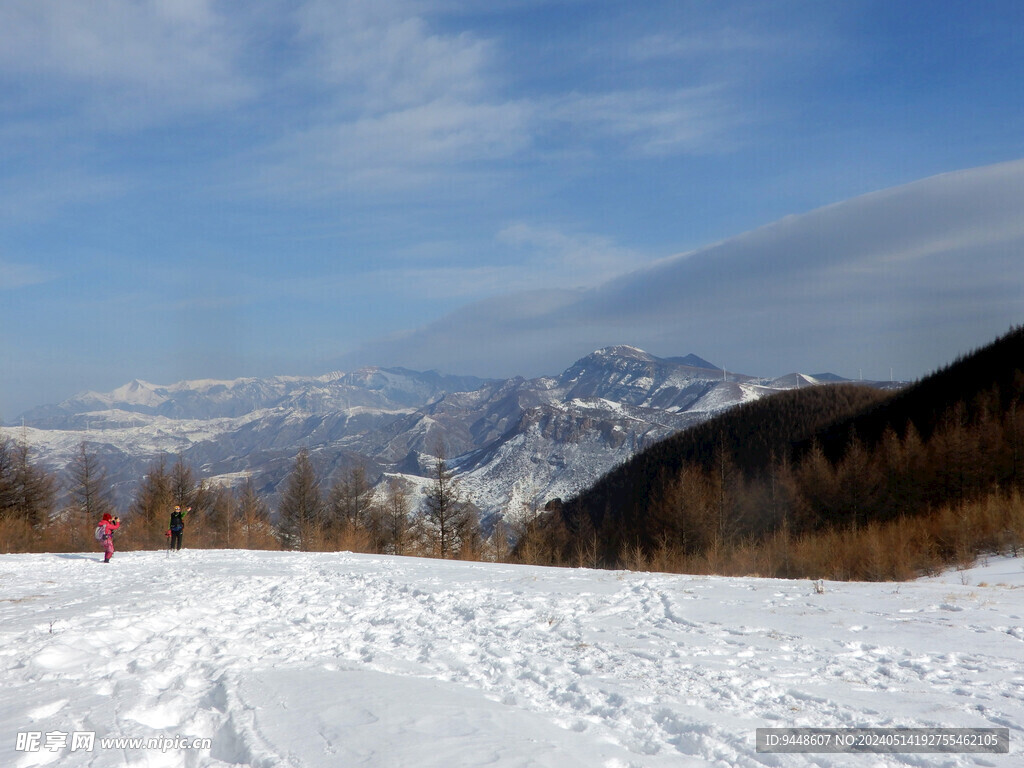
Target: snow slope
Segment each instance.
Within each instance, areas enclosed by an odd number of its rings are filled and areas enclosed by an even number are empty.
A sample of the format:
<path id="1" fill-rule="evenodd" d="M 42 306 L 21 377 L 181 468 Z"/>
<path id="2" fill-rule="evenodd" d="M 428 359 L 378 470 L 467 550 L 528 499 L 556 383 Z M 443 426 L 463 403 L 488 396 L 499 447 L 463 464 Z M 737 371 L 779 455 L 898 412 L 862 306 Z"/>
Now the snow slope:
<path id="1" fill-rule="evenodd" d="M 92 555 L 0 555 L 0 765 L 123 766 L 607 766 L 1020 766 L 1024 697 L 1024 559 L 994 560 L 982 569 L 906 584 L 825 583 L 820 595 L 809 582 L 676 576 L 448 562 L 359 555 L 186 550 L 170 559 L 164 552 L 119 553 L 108 567 Z M 783 726 L 941 726 L 1010 728 L 1010 755 L 757 754 L 755 728 Z M 95 731 L 98 737 L 209 737 L 212 746 L 203 750 L 112 748 L 18 751 L 18 733 Z"/>

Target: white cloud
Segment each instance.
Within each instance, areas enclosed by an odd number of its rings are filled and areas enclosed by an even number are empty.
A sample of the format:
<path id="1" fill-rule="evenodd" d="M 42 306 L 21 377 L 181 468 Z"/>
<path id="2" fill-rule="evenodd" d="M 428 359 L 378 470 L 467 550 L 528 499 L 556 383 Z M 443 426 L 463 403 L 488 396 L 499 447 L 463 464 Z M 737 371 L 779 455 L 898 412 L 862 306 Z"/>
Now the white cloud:
<path id="1" fill-rule="evenodd" d="M 224 18 L 215 12 L 212 0 L 144 0 L 140 2 L 101 0 L 85 3 L 74 0 L 13 0 L 0 4 L 0 71 L 21 77 L 30 76 L 41 97 L 52 103 L 56 89 L 65 105 L 78 104 L 93 123 L 109 128 L 134 127 L 177 112 L 231 106 L 253 95 L 252 86 L 234 64 L 239 45 Z M 35 92 L 21 98 L 37 98 Z"/>
<path id="2" fill-rule="evenodd" d="M 301 35 L 311 46 L 313 59 L 323 79 L 342 89 L 341 105 L 355 107 L 361 113 L 375 114 L 443 99 L 474 99 L 487 92 L 484 73 L 490 58 L 491 43 L 469 33 L 442 34 L 432 31 L 426 20 L 416 14 L 410 5 L 399 0 L 384 3 L 373 0 L 353 0 L 343 3 L 314 0 L 305 4 L 298 13 Z"/>
<path id="3" fill-rule="evenodd" d="M 515 79 L 524 69 L 500 38 L 490 39 L 469 31 L 442 27 L 430 13 L 430 3 L 309 0 L 296 11 L 301 68 L 293 78 L 318 99 L 303 127 L 282 136 L 257 157 L 262 188 L 291 199 L 351 192 L 385 195 L 443 183 L 447 195 L 455 190 L 472 199 L 475 184 L 492 184 L 496 164 L 506 171 L 517 162 L 537 162 L 543 152 L 546 162 L 607 150 L 609 142 L 641 156 L 662 157 L 674 154 L 715 152 L 732 148 L 736 129 L 744 123 L 730 89 L 722 85 L 703 85 L 687 88 L 614 88 L 585 93 L 524 94 Z"/>
<path id="4" fill-rule="evenodd" d="M 527 140 L 525 128 L 529 113 L 519 103 L 495 104 L 437 101 L 395 110 L 384 114 L 321 124 L 283 139 L 264 153 L 267 163 L 262 170 L 263 182 L 279 193 L 290 195 L 327 194 L 354 190 L 379 193 L 421 188 L 437 180 L 439 175 L 454 177 L 475 163 L 501 160 L 521 150 Z"/>
<path id="5" fill-rule="evenodd" d="M 750 367 L 752 372 L 783 373 L 802 364 L 849 373 L 854 360 L 876 362 L 881 376 L 893 365 L 905 376 L 923 375 L 958 354 L 988 341 L 1024 319 L 1024 169 L 1024 160 L 935 177 L 781 220 L 772 225 L 692 253 L 670 258 L 581 293 L 565 293 L 540 311 L 526 294 L 479 302 L 380 348 L 390 363 L 442 367 L 454 348 L 460 363 L 472 359 L 478 367 L 461 369 L 486 375 L 496 369 L 535 366 L 534 360 L 572 360 L 574 355 L 612 343 L 633 343 L 667 355 L 694 351 L 729 365 Z M 509 350 L 522 350 L 520 359 L 513 359 Z"/>
<path id="6" fill-rule="evenodd" d="M 383 195 L 405 190 L 419 190 L 439 180 L 487 174 L 478 164 L 500 161 L 523 151 L 530 143 L 532 107 L 526 102 L 494 96 L 493 43 L 467 32 L 439 32 L 408 3 L 362 0 L 340 3 L 313 0 L 302 5 L 296 13 L 302 50 L 300 70 L 293 77 L 317 100 L 302 128 L 285 133 L 259 154 L 260 184 L 274 194 L 298 199 L 349 192 Z"/>
<path id="7" fill-rule="evenodd" d="M 378 292 L 395 299 L 406 298 L 431 301 L 470 300 L 518 291 L 532 291 L 556 287 L 560 291 L 596 286 L 614 275 L 637 268 L 651 261 L 646 255 L 636 250 L 618 245 L 610 238 L 584 233 L 567 233 L 554 227 L 515 223 L 497 232 L 493 245 L 482 246 L 487 256 L 467 249 L 467 245 L 454 241 L 440 241 L 405 250 L 395 260 L 404 262 L 404 266 L 377 268 L 358 275 L 347 274 L 344 279 L 346 288 L 357 293 Z"/>

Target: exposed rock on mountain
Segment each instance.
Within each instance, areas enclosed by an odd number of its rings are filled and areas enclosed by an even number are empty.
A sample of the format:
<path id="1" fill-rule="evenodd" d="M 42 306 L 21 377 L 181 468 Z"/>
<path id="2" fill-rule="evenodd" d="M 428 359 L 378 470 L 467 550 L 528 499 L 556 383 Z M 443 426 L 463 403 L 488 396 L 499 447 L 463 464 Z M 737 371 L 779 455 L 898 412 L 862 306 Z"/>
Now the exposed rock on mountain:
<path id="1" fill-rule="evenodd" d="M 634 347 L 618 346 L 599 350 L 577 361 L 559 376 L 495 381 L 394 368 L 370 368 L 315 377 L 248 378 L 231 381 L 186 381 L 164 387 L 136 380 L 110 393 L 84 393 L 55 406 L 45 406 L 25 414 L 25 435 L 42 461 L 61 472 L 82 440 L 102 455 L 120 502 L 127 502 L 150 463 L 163 454 L 173 461 L 180 455 L 210 481 L 231 483 L 251 475 L 259 488 L 273 496 L 300 446 L 307 448 L 326 485 L 335 473 L 357 464 L 366 468 L 371 478 L 398 474 L 417 480 L 429 474 L 429 459 L 440 447 L 450 459 L 471 498 L 487 513 L 501 513 L 577 492 L 642 448 L 727 408 L 782 389 L 814 385 L 817 379 L 799 374 L 768 380 L 727 372 L 698 357 L 658 358 Z"/>

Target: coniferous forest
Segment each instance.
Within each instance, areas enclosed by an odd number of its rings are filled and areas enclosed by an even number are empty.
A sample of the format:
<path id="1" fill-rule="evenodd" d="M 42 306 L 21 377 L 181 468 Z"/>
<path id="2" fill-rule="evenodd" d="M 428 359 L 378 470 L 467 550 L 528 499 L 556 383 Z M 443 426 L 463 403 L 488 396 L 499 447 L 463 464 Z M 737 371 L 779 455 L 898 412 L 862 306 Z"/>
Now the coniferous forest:
<path id="1" fill-rule="evenodd" d="M 478 512 L 465 497 L 440 451 L 418 515 L 419 498 L 397 479 L 374 490 L 363 469 L 356 466 L 325 488 L 304 450 L 296 458 L 275 516 L 250 480 L 232 489 L 202 481 L 182 458 L 157 460 L 140 480 L 130 509 L 114 510 L 101 463 L 85 442 L 79 447 L 60 509 L 55 478 L 32 462 L 30 447 L 10 437 L 0 438 L 0 552 L 95 550 L 92 529 L 103 513 L 120 513 L 125 522 L 116 539 L 119 550 L 165 548 L 169 513 L 175 505 L 192 509 L 186 524 L 185 547 L 327 550 L 498 560 L 537 564 L 792 577 L 852 579 L 905 579 L 993 552 L 1017 552 L 1024 540 L 1024 330 L 1020 328 L 896 394 L 851 384 L 822 385 L 782 393 L 743 405 L 661 442 L 635 456 L 572 500 L 551 500 L 539 515 L 513 510 L 484 537 Z"/>

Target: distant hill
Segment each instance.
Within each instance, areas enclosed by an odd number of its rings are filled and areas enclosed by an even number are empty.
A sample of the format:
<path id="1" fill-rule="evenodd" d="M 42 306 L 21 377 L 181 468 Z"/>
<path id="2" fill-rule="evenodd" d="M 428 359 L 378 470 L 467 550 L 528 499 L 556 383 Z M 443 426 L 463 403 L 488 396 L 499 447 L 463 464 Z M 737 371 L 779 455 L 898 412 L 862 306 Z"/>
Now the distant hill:
<path id="1" fill-rule="evenodd" d="M 684 357 L 676 357 L 666 358 L 667 362 L 685 366 L 716 370 L 722 370 L 719 366 L 713 364 L 693 354 L 690 354 Z"/>

